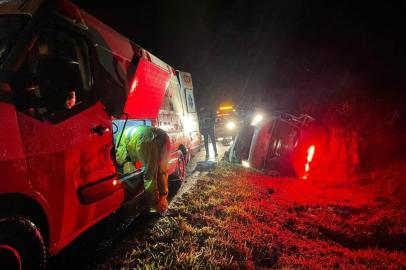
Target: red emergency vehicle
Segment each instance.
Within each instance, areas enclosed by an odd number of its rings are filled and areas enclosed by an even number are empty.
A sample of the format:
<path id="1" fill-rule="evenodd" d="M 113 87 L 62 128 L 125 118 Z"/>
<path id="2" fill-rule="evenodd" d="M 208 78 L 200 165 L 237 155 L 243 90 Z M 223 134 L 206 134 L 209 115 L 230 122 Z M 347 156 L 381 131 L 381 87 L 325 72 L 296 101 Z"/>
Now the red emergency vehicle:
<path id="1" fill-rule="evenodd" d="M 0 133 L 0 269 L 44 269 L 47 254 L 55 254 L 88 228 L 117 209 L 128 200 L 142 204 L 143 196 L 143 185 L 140 171 L 125 175 L 118 174 L 115 159 L 115 135 L 124 125 L 137 124 L 157 125 L 167 130 L 171 137 L 172 145 L 171 172 L 180 177 L 184 177 L 184 167 L 190 152 L 200 143 L 194 139 L 199 130 L 187 124 L 195 118 L 195 112 L 188 109 L 188 97 L 174 69 L 145 50 L 68 1 L 19 0 L 15 1 L 0 1 L 0 121 L 2 129 Z M 175 110 L 179 105 L 183 110 Z M 181 100 L 176 106 L 175 100 Z"/>

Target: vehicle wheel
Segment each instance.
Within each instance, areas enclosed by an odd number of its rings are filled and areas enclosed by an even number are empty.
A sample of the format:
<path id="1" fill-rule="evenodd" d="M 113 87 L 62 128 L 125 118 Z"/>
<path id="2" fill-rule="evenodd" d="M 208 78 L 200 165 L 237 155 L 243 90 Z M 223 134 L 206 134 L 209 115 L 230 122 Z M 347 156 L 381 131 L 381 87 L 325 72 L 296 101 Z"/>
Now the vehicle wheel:
<path id="1" fill-rule="evenodd" d="M 183 182 L 186 176 L 186 166 L 185 157 L 181 151 L 179 151 L 178 159 L 177 162 L 177 166 L 176 170 L 175 175 L 178 181 Z"/>
<path id="2" fill-rule="evenodd" d="M 179 149 L 182 153 L 184 157 L 185 165 L 186 166 L 189 162 L 191 158 L 191 152 L 187 150 L 185 146 L 183 145 L 182 144 L 179 148 Z"/>
<path id="3" fill-rule="evenodd" d="M 36 226 L 29 220 L 19 217 L 12 217 L 8 218 L 0 218 L 0 269 L 23 270 L 41 270 L 45 269 L 46 261 L 46 247 L 42 235 Z"/>

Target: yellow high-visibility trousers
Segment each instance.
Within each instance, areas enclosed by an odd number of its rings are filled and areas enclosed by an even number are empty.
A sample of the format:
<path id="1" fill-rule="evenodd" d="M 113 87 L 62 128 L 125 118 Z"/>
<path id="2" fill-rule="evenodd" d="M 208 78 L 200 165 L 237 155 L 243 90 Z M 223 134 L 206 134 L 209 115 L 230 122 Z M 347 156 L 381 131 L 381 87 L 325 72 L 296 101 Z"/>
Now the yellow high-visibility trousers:
<path id="1" fill-rule="evenodd" d="M 147 205 L 152 212 L 161 212 L 165 210 L 168 203 L 166 199 L 168 191 L 168 166 L 170 146 L 170 141 L 166 132 L 160 128 L 144 126 L 138 126 L 136 127 L 129 127 L 124 130 L 120 144 L 117 149 L 116 154 L 116 159 L 119 165 L 123 165 L 123 173 L 129 173 L 135 171 L 134 163 L 139 160 L 142 162 L 142 168 L 144 175 L 144 188 Z"/>
<path id="2" fill-rule="evenodd" d="M 152 141 L 140 144 L 138 148 L 137 154 L 143 164 L 144 172 L 144 185 L 146 202 L 151 212 L 161 212 L 166 210 L 167 204 L 166 198 L 168 191 L 168 176 L 169 142 L 168 134 L 160 132 Z"/>

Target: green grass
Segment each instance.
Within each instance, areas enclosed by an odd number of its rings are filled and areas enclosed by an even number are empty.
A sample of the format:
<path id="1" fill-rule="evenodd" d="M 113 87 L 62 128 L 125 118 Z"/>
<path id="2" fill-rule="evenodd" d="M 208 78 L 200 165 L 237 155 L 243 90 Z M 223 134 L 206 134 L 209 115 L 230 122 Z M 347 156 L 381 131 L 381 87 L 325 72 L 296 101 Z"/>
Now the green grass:
<path id="1" fill-rule="evenodd" d="M 353 269 L 402 269 L 406 264 L 405 246 L 374 241 L 373 237 L 381 235 L 383 241 L 395 236 L 394 240 L 402 239 L 404 233 L 393 234 L 392 230 L 404 226 L 398 222 L 405 220 L 404 212 L 395 208 L 381 208 L 379 213 L 375 208 L 362 203 L 351 205 L 352 200 L 356 200 L 356 194 L 345 196 L 341 194 L 347 188 L 336 184 L 328 185 L 300 182 L 290 179 L 275 179 L 224 163 L 199 180 L 194 188 L 179 199 L 172 210 L 173 214 L 162 218 L 142 237 L 132 239 L 122 244 L 127 252 L 119 252 L 100 265 L 98 269 L 254 269 L 262 268 L 289 269 L 322 269 L 330 268 Z M 396 219 L 386 216 L 379 216 L 386 211 L 396 213 Z M 268 192 L 271 187 L 275 189 L 275 193 Z M 341 195 L 337 197 L 333 196 L 336 192 Z"/>

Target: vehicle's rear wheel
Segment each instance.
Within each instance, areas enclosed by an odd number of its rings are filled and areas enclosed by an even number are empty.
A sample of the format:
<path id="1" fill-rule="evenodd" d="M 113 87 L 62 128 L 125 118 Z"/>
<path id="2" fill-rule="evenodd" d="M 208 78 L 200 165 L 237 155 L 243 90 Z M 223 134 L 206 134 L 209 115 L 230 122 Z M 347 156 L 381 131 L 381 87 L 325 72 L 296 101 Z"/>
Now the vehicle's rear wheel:
<path id="1" fill-rule="evenodd" d="M 36 226 L 30 221 L 24 218 L 18 217 L 10 217 L 8 218 L 0 218 L 0 269 L 23 270 L 41 270 L 45 269 L 46 261 L 46 247 L 42 235 Z"/>
<path id="2" fill-rule="evenodd" d="M 179 151 L 179 155 L 178 156 L 176 172 L 175 173 L 175 177 L 176 177 L 178 181 L 183 182 L 186 176 L 186 166 L 185 157 L 182 152 L 183 151 Z"/>
<path id="3" fill-rule="evenodd" d="M 179 149 L 182 153 L 184 157 L 185 167 L 188 164 L 191 158 L 191 152 L 187 150 L 185 146 L 183 145 L 182 144 L 179 148 Z"/>

